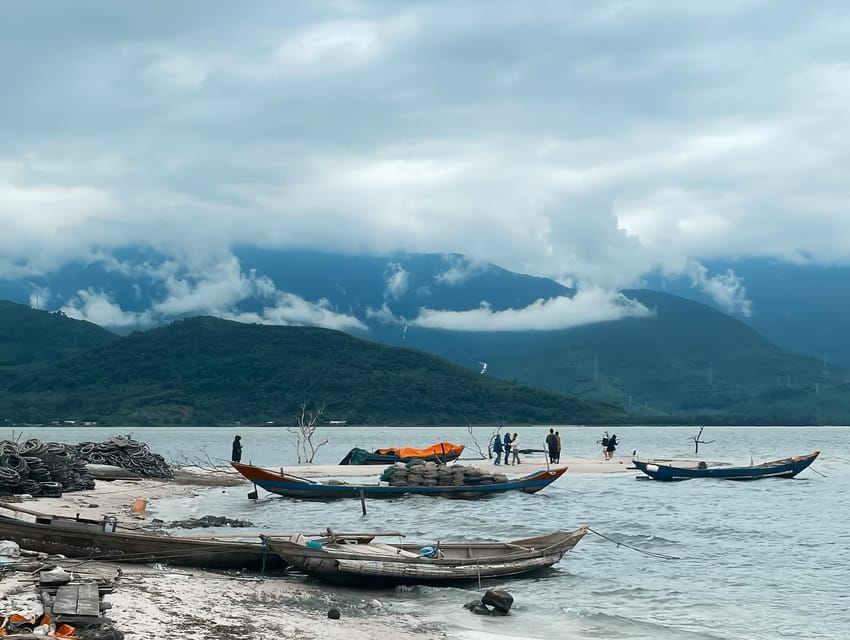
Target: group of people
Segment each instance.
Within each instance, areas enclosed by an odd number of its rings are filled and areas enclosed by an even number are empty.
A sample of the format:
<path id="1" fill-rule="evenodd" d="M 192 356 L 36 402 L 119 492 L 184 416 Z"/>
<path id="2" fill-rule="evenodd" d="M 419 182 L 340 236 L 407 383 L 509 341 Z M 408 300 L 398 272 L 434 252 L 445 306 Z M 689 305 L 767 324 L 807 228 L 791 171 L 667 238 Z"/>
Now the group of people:
<path id="1" fill-rule="evenodd" d="M 503 459 L 505 465 L 512 465 L 521 464 L 518 442 L 518 433 L 505 433 L 503 437 L 497 433 L 494 438 L 492 445 L 492 449 L 495 456 L 495 465 L 501 465 Z M 561 444 L 560 433 L 550 429 L 550 433 L 546 438 L 549 459 L 551 463 L 558 463 L 560 458 Z"/>
<path id="2" fill-rule="evenodd" d="M 493 451 L 496 455 L 495 464 L 499 466 L 502 462 L 502 454 L 504 454 L 504 465 L 512 464 L 516 465 L 522 463 L 519 456 L 518 437 L 518 433 L 505 433 L 503 438 L 497 432 L 493 442 Z"/>
<path id="3" fill-rule="evenodd" d="M 550 463 L 559 463 L 561 450 L 561 440 L 559 432 L 551 428 L 545 440 L 547 446 Z"/>
<path id="4" fill-rule="evenodd" d="M 607 431 L 605 431 L 601 441 L 603 456 L 607 461 L 613 459 L 614 454 L 616 447 L 619 443 L 616 434 L 613 434 L 609 436 Z"/>

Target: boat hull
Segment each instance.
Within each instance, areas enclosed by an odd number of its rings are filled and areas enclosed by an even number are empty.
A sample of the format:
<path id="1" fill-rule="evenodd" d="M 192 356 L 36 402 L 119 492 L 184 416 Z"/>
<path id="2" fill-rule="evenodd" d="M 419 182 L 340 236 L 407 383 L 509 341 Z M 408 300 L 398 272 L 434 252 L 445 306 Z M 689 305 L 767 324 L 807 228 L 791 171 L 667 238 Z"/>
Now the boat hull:
<path id="1" fill-rule="evenodd" d="M 820 452 L 815 452 L 811 454 L 773 461 L 758 465 L 745 467 L 725 466 L 702 468 L 678 467 L 671 465 L 654 463 L 650 461 L 633 460 L 635 467 L 654 480 L 663 481 L 678 481 L 699 478 L 709 478 L 740 481 L 746 481 L 770 478 L 792 478 L 810 466 L 818 456 Z"/>
<path id="2" fill-rule="evenodd" d="M 517 491 L 531 494 L 541 490 L 556 480 L 567 471 L 566 467 L 539 471 L 505 483 L 453 486 L 399 486 L 372 484 L 331 484 L 314 482 L 259 467 L 232 462 L 233 467 L 244 477 L 258 486 L 271 493 L 285 497 L 324 501 L 329 500 L 364 497 L 373 498 L 392 498 L 410 494 L 463 499 L 474 499 L 512 491 Z"/>
<path id="3" fill-rule="evenodd" d="M 439 586 L 476 582 L 482 580 L 521 577 L 547 569 L 562 559 L 564 555 L 576 545 L 588 531 L 583 527 L 573 532 L 557 532 L 536 540 L 545 540 L 532 547 L 523 547 L 520 540 L 510 543 L 446 544 L 440 545 L 440 549 L 453 556 L 467 555 L 472 557 L 425 558 L 415 556 L 422 545 L 401 544 L 397 545 L 381 545 L 382 549 L 397 549 L 408 554 L 404 556 L 390 554 L 374 556 L 365 555 L 357 548 L 373 546 L 369 544 L 354 544 L 351 553 L 339 548 L 310 548 L 298 543 L 270 538 L 269 544 L 290 566 L 327 583 L 359 587 L 383 588 L 408 584 L 421 584 Z"/>
<path id="4" fill-rule="evenodd" d="M 218 540 L 200 540 L 143 533 L 106 532 L 102 530 L 102 522 L 44 516 L 50 523 L 29 522 L 17 518 L 0 515 L 0 539 L 12 539 L 23 548 L 40 552 L 107 561 L 135 563 L 166 562 L 170 564 L 215 569 L 246 569 L 258 571 L 264 569 L 283 569 L 285 565 L 277 554 L 272 553 L 260 542 L 245 542 Z"/>

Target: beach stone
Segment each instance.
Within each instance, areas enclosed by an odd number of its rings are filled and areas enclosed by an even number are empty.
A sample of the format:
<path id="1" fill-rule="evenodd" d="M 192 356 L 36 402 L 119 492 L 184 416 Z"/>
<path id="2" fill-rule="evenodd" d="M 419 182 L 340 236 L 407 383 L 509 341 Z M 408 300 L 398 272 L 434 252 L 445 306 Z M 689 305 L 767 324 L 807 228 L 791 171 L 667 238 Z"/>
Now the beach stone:
<path id="1" fill-rule="evenodd" d="M 477 603 L 474 607 L 471 608 L 472 613 L 478 615 L 487 615 L 485 616 L 493 615 L 491 609 L 481 603 Z"/>
<path id="2" fill-rule="evenodd" d="M 332 608 L 328 610 L 327 616 L 329 619 L 333 619 L 335 620 L 340 619 L 341 615 L 338 609 L 334 608 Z"/>
<path id="3" fill-rule="evenodd" d="M 368 607 L 375 609 L 380 609 L 384 606 L 383 605 L 380 601 L 376 599 L 371 599 L 367 604 Z"/>
<path id="4" fill-rule="evenodd" d="M 506 613 L 510 610 L 514 600 L 512 595 L 508 592 L 503 590 L 487 590 L 481 600 L 483 604 L 491 606 L 500 611 Z"/>
<path id="5" fill-rule="evenodd" d="M 473 600 L 468 602 L 463 605 L 466 609 L 472 610 L 476 607 L 481 605 L 481 601 L 482 600 L 478 599 L 477 600 Z"/>

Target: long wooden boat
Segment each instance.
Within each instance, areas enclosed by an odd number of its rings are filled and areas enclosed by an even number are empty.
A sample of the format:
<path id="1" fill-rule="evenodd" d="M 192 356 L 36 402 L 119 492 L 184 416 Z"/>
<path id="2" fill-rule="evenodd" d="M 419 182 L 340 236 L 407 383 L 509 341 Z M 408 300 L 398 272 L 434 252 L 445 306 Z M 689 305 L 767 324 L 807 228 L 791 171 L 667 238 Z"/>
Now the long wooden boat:
<path id="1" fill-rule="evenodd" d="M 818 456 L 820 452 L 816 451 L 810 454 L 792 457 L 749 466 L 731 466 L 727 465 L 719 466 L 701 465 L 684 467 L 653 461 L 632 460 L 635 467 L 654 480 L 665 481 L 674 481 L 698 478 L 710 478 L 745 481 L 766 478 L 792 478 L 808 467 Z"/>
<path id="2" fill-rule="evenodd" d="M 43 514 L 12 504 L 1 504 L 3 510 L 35 517 L 32 521 L 17 516 L 0 515 L 0 539 L 12 539 L 25 549 L 52 554 L 62 554 L 70 557 L 134 563 L 166 562 L 170 564 L 215 569 L 281 569 L 286 567 L 278 555 L 270 551 L 258 537 L 254 540 L 242 540 L 222 538 L 198 538 L 170 536 L 146 532 L 118 531 L 115 519 L 98 520 Z"/>
<path id="3" fill-rule="evenodd" d="M 446 442 L 440 442 L 423 449 L 419 449 L 408 447 L 396 448 L 392 447 L 386 448 L 380 448 L 372 452 L 356 447 L 349 451 L 339 464 L 346 465 L 392 464 L 396 462 L 407 462 L 413 460 L 431 461 L 444 464 L 456 460 L 464 450 L 464 445 L 458 445 Z"/>
<path id="4" fill-rule="evenodd" d="M 554 565 L 585 536 L 589 529 L 583 526 L 574 531 L 557 531 L 542 536 L 503 542 L 439 543 L 417 544 L 392 544 L 375 542 L 373 536 L 360 537 L 355 534 L 332 534 L 321 540 L 310 540 L 303 535 L 286 538 L 266 538 L 269 547 L 291 566 L 312 576 L 327 582 L 362 587 L 389 587 L 401 584 L 421 584 L 446 585 L 495 578 L 505 578 L 522 576 Z"/>
<path id="5" fill-rule="evenodd" d="M 231 463 L 234 468 L 249 481 L 271 493 L 287 497 L 315 500 L 328 500 L 363 497 L 378 498 L 391 498 L 409 494 L 415 494 L 467 499 L 472 499 L 510 491 L 518 491 L 531 494 L 539 491 L 553 482 L 567 471 L 567 467 L 554 468 L 550 470 L 541 470 L 519 478 L 500 483 L 452 486 L 431 485 L 397 486 L 386 484 L 362 484 L 339 482 L 320 482 L 256 466 L 238 463 Z"/>

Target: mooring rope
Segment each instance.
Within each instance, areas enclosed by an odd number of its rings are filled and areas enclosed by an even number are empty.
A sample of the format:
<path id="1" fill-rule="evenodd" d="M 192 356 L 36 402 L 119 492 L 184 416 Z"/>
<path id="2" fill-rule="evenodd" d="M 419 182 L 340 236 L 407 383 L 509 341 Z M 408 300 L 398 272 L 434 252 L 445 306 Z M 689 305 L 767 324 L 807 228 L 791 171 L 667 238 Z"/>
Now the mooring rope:
<path id="1" fill-rule="evenodd" d="M 823 477 L 829 477 L 825 474 L 824 474 L 813 467 L 810 467 L 811 470 L 819 475 Z"/>
<path id="2" fill-rule="evenodd" d="M 651 557 L 669 560 L 677 560 L 681 559 L 680 557 L 656 552 L 648 551 L 635 547 L 623 542 L 618 541 L 588 527 L 588 531 L 610 542 L 615 543 L 618 547 L 622 546 Z"/>

